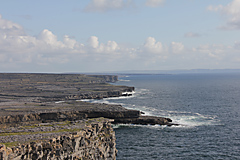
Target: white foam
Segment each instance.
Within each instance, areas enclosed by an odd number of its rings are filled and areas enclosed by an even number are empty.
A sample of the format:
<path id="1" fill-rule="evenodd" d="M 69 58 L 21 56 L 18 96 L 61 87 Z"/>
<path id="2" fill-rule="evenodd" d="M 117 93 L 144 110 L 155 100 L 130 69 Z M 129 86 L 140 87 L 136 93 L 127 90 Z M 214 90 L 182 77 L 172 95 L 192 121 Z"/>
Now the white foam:
<path id="1" fill-rule="evenodd" d="M 148 89 L 136 89 L 136 92 L 140 94 L 146 94 L 150 93 L 150 90 Z"/>
<path id="2" fill-rule="evenodd" d="M 150 97 L 151 95 L 151 94 L 150 90 L 146 89 L 140 89 L 136 88 L 134 96 L 138 98 L 139 99 L 146 99 Z"/>
<path id="3" fill-rule="evenodd" d="M 119 105 L 125 105 L 122 103 L 118 103 L 110 102 L 105 99 L 96 100 L 94 99 L 82 99 L 80 100 L 75 100 L 78 101 L 88 102 L 95 103 L 99 103 L 106 104 Z"/>
<path id="4" fill-rule="evenodd" d="M 114 103 L 114 100 L 132 98 L 147 98 L 146 95 L 149 96 L 151 93 L 151 91 L 147 89 L 140 89 L 136 88 L 135 92 L 126 92 L 122 94 L 132 94 L 132 96 L 111 97 L 102 99 L 103 100 L 88 100 L 90 99 L 84 100 L 80 100 L 95 103 L 99 103 L 112 104 L 121 105 L 126 108 L 129 109 L 139 110 L 145 113 L 143 116 L 152 116 L 167 117 L 173 120 L 173 123 L 179 124 L 181 125 L 176 126 L 172 126 L 172 128 L 177 128 L 181 127 L 185 128 L 201 126 L 212 125 L 216 125 L 220 124 L 219 119 L 218 121 L 217 116 L 213 115 L 205 115 L 198 113 L 194 113 L 187 111 L 164 110 L 157 108 L 146 106 L 134 105 L 130 104 L 118 103 Z M 138 125 L 134 125 L 134 126 L 128 124 L 126 125 L 120 125 L 120 127 L 126 126 L 131 127 L 138 127 Z M 158 125 L 154 127 L 159 127 L 159 125 Z"/>
<path id="5" fill-rule="evenodd" d="M 131 92 L 122 92 L 122 94 L 133 94 L 137 92 L 133 91 Z"/>
<path id="6" fill-rule="evenodd" d="M 109 100 L 114 100 L 123 99 L 127 99 L 135 97 L 134 95 L 135 93 L 134 91 L 132 92 L 124 92 L 121 94 L 133 94 L 130 96 L 123 96 L 115 97 L 111 97 L 100 99 L 86 99 L 76 100 L 78 101 L 82 101 L 96 103 L 100 103 L 113 104 L 117 104 L 124 105 L 123 103 L 119 103 L 109 102 Z"/>
<path id="7" fill-rule="evenodd" d="M 124 82 L 128 82 L 132 80 L 127 80 L 119 79 L 121 80 L 117 80 L 121 82 L 121 81 Z"/>
<path id="8" fill-rule="evenodd" d="M 145 116 L 154 116 L 165 117 L 169 118 L 173 120 L 173 123 L 180 124 L 179 126 L 172 126 L 175 127 L 193 127 L 211 125 L 216 125 L 220 124 L 219 120 L 217 120 L 217 116 L 213 115 L 204 115 L 199 113 L 195 113 L 183 111 L 160 110 L 152 107 L 143 106 L 139 106 L 131 105 L 130 107 L 128 106 L 125 108 L 130 109 L 136 109 L 146 113 L 142 115 Z"/>
<path id="9" fill-rule="evenodd" d="M 112 125 L 113 129 L 116 129 L 124 127 L 133 128 L 141 128 L 139 127 L 143 128 L 158 129 L 162 129 L 168 127 L 167 125 L 147 125 L 133 124 L 114 124 Z"/>
<path id="10" fill-rule="evenodd" d="M 133 98 L 135 96 L 133 95 L 131 96 L 125 96 L 115 97 L 103 98 L 105 100 L 112 100 L 125 99 Z"/>
<path id="11" fill-rule="evenodd" d="M 76 100 L 78 103 L 78 101 L 89 102 L 92 100 L 90 99 L 79 99 L 81 100 Z"/>
<path id="12" fill-rule="evenodd" d="M 173 123 L 181 124 L 182 126 L 187 127 L 191 127 L 204 126 L 213 125 L 217 125 L 219 124 L 219 120 L 216 119 L 217 116 L 213 116 L 203 115 L 199 113 L 193 113 L 189 114 L 185 114 L 175 115 L 170 118 L 173 120 Z"/>
<path id="13" fill-rule="evenodd" d="M 56 104 L 60 103 L 64 103 L 66 101 L 59 101 L 55 102 Z"/>
<path id="14" fill-rule="evenodd" d="M 217 125 L 219 125 L 220 124 L 218 120 L 214 119 L 208 119 L 208 117 L 202 116 L 198 117 L 196 113 L 195 117 L 194 115 L 191 116 L 187 115 L 189 116 L 180 115 L 182 116 L 177 116 L 169 117 L 174 121 L 172 122 L 180 125 L 173 125 L 169 127 L 165 125 L 145 125 L 127 124 L 121 124 L 113 125 L 113 127 L 114 129 L 124 127 L 134 128 L 137 127 L 145 127 L 155 129 L 162 129 L 167 127 L 170 128 L 191 128 L 199 126 Z"/>

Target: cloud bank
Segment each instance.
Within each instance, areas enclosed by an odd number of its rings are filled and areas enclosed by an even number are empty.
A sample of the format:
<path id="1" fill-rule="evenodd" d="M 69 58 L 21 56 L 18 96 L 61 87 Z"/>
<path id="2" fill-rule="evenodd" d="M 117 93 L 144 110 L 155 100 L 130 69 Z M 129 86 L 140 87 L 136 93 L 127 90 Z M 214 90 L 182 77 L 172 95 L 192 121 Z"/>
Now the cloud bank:
<path id="1" fill-rule="evenodd" d="M 236 29 L 240 29 L 240 1 L 238 0 L 234 0 L 225 6 L 221 5 L 215 6 L 208 6 L 207 10 L 212 11 L 219 12 L 226 20 L 227 21 L 225 25 L 220 28 L 226 29 L 230 29 L 231 30 Z"/>
<path id="2" fill-rule="evenodd" d="M 234 68 L 238 68 L 240 59 L 239 50 L 240 52 L 240 42 L 237 42 L 230 46 L 218 44 L 205 44 L 190 48 L 186 46 L 181 42 L 175 42 L 173 41 L 169 44 L 165 44 L 154 37 L 147 37 L 143 43 L 136 47 L 128 47 L 113 40 L 110 40 L 105 43 L 101 43 L 101 37 L 91 36 L 86 43 L 79 42 L 68 35 L 65 35 L 61 40 L 51 31 L 47 29 L 42 30 L 37 36 L 32 36 L 25 33 L 23 26 L 5 19 L 0 16 L 0 65 L 1 71 L 25 71 L 34 72 L 38 70 L 42 72 L 85 71 L 111 71 L 118 70 L 141 69 L 162 69 L 207 68 L 219 68 L 223 67 Z"/>

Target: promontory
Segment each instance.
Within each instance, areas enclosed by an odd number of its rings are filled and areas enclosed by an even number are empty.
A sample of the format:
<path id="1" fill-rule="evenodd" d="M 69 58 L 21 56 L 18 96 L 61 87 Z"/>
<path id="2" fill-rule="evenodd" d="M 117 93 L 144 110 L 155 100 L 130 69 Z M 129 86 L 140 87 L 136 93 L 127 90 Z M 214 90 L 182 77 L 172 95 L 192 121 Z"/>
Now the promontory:
<path id="1" fill-rule="evenodd" d="M 160 117 L 142 116 L 140 111 L 127 109 L 119 105 L 91 103 L 80 100 L 87 99 L 99 99 L 111 97 L 127 96 L 131 96 L 130 92 L 134 91 L 134 87 L 111 85 L 118 80 L 118 76 L 108 75 L 94 75 L 72 74 L 53 74 L 31 73 L 0 73 L 0 159 L 6 160 L 15 159 L 55 160 L 66 159 L 116 159 L 117 151 L 115 141 L 115 134 L 110 124 L 117 123 L 148 124 L 172 125 L 171 119 Z"/>

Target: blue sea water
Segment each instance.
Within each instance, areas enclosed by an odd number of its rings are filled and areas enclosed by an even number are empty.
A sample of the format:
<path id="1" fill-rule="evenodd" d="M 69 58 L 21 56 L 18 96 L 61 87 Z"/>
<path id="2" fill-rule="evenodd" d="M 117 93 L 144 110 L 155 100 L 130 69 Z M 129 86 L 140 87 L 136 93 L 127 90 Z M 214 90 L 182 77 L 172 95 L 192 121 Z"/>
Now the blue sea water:
<path id="1" fill-rule="evenodd" d="M 170 160 L 193 159 L 212 160 L 219 159 L 228 160 L 240 159 L 240 74 L 176 74 L 174 75 L 131 75 L 127 77 L 121 77 L 120 81 L 115 84 L 118 85 L 135 86 L 135 92 L 132 97 L 122 98 L 111 98 L 100 100 L 105 103 L 115 103 L 120 104 L 127 108 L 136 109 L 143 111 L 148 115 L 167 117 L 172 119 L 174 123 L 178 123 L 182 125 L 173 127 L 154 125 L 155 126 L 133 125 L 118 125 L 114 126 L 115 130 L 118 153 L 117 160 L 148 160 L 157 159 Z"/>

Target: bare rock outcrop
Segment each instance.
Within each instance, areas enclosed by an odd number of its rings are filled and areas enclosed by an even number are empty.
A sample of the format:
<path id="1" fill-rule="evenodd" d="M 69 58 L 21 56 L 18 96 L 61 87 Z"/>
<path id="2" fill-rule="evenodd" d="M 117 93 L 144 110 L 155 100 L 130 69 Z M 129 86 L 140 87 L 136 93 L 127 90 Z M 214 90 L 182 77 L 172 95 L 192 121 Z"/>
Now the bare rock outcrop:
<path id="1" fill-rule="evenodd" d="M 178 124 L 173 124 L 171 119 L 162 117 L 148 116 L 140 116 L 136 118 L 119 118 L 115 119 L 113 123 L 118 124 L 118 123 L 127 124 L 132 124 L 149 125 L 166 125 L 170 126 L 172 125 L 176 125 Z"/>
<path id="2" fill-rule="evenodd" d="M 87 126 L 79 128 L 75 131 L 68 132 L 64 134 L 59 135 L 59 134 L 54 135 L 50 138 L 46 138 L 42 140 L 33 141 L 13 146 L 7 146 L 3 144 L 0 144 L 0 159 L 5 160 L 18 160 L 22 159 L 27 160 L 36 160 L 40 159 L 53 160 L 59 160 L 66 159 L 70 160 L 83 159 L 95 160 L 96 159 L 106 159 L 112 160 L 116 159 L 117 151 L 115 145 L 115 139 L 116 141 L 115 134 L 108 120 L 104 119 L 94 119 L 86 122 Z M 44 133 L 39 133 L 43 135 L 44 137 Z"/>

